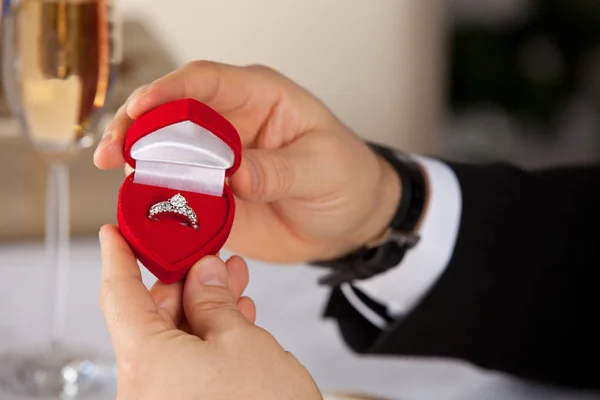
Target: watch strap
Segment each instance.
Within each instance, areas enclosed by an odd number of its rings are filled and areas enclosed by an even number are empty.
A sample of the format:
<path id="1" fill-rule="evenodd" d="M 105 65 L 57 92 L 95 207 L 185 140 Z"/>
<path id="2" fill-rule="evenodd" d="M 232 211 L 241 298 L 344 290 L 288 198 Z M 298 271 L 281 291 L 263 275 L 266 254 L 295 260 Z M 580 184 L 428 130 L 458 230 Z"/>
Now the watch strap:
<path id="1" fill-rule="evenodd" d="M 368 143 L 369 147 L 388 162 L 398 174 L 402 185 L 402 198 L 395 214 L 389 226 L 395 231 L 406 232 L 412 232 L 417 226 L 420 220 L 425 206 L 427 189 L 425 180 L 420 167 L 414 160 L 403 153 L 398 152 L 374 143 Z"/>

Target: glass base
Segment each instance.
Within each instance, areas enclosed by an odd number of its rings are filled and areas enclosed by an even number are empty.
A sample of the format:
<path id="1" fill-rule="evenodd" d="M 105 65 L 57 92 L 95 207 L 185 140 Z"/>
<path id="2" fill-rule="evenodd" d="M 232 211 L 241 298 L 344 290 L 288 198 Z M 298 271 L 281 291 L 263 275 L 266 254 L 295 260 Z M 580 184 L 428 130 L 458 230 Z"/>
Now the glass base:
<path id="1" fill-rule="evenodd" d="M 114 399 L 116 395 L 116 368 L 110 360 L 95 356 L 87 352 L 59 345 L 54 345 L 43 348 L 26 351 L 18 351 L 0 355 L 0 398 L 4 400 L 30 399 L 65 400 L 70 399 L 103 400 Z"/>

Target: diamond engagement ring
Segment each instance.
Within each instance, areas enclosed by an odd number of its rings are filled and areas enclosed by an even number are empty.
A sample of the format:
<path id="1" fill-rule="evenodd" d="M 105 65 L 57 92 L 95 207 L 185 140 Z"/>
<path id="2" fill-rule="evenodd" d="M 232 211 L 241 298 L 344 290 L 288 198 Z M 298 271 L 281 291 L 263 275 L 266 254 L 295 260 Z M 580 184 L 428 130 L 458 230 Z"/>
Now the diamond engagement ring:
<path id="1" fill-rule="evenodd" d="M 187 200 L 180 194 L 176 194 L 167 201 L 163 201 L 155 204 L 150 208 L 148 218 L 153 220 L 157 214 L 166 213 L 178 214 L 186 218 L 194 229 L 198 229 L 196 212 L 187 204 Z"/>

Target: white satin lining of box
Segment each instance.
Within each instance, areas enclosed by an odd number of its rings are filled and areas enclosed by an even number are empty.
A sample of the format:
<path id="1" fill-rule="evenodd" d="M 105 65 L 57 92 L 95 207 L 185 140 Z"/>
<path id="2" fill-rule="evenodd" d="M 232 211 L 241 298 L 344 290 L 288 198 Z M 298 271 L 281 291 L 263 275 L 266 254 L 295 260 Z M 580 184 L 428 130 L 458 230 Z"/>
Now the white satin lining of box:
<path id="1" fill-rule="evenodd" d="M 131 155 L 136 161 L 136 168 L 134 174 L 134 182 L 149 185 L 184 191 L 196 192 L 216 196 L 222 196 L 226 170 L 232 167 L 234 162 L 234 155 L 232 149 L 214 134 L 202 127 L 190 121 L 184 121 L 160 129 L 140 139 L 132 146 Z"/>

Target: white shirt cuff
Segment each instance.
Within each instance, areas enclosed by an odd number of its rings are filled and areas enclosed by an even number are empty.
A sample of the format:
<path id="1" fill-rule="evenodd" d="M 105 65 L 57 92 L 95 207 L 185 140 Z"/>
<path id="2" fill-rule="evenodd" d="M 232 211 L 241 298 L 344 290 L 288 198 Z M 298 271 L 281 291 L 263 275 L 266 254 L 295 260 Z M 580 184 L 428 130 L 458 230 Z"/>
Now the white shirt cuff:
<path id="1" fill-rule="evenodd" d="M 462 199 L 459 182 L 451 168 L 442 162 L 424 157 L 416 157 L 427 175 L 429 183 L 429 200 L 428 207 L 419 231 L 421 238 L 418 244 L 406 254 L 400 265 L 374 277 L 364 280 L 353 282 L 353 285 L 375 301 L 387 306 L 388 313 L 395 318 L 399 318 L 409 313 L 428 292 L 442 274 L 452 257 L 461 219 Z M 343 284 L 342 290 L 351 304 L 364 316 L 376 326 L 384 328 L 385 322 L 364 311 L 365 305 L 357 298 L 348 298 L 349 284 Z"/>

